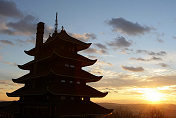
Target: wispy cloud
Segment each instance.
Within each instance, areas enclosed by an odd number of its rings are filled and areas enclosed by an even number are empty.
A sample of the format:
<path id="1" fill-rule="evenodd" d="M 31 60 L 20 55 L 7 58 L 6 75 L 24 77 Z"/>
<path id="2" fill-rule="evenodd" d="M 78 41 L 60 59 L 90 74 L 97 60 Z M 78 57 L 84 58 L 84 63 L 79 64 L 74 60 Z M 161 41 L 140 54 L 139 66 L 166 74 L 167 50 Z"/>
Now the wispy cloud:
<path id="1" fill-rule="evenodd" d="M 93 33 L 89 33 L 79 34 L 73 33 L 69 33 L 71 36 L 75 38 L 80 40 L 87 41 L 90 39 L 96 39 L 96 35 Z"/>
<path id="2" fill-rule="evenodd" d="M 108 48 L 104 45 L 100 43 L 95 43 L 96 46 L 101 49 L 106 49 Z"/>
<path id="3" fill-rule="evenodd" d="M 0 64 L 1 63 L 13 66 L 17 66 L 17 63 L 10 62 L 2 60 L 0 60 Z"/>
<path id="4" fill-rule="evenodd" d="M 173 36 L 173 39 L 176 40 L 176 36 Z"/>
<path id="5" fill-rule="evenodd" d="M 108 42 L 108 45 L 116 48 L 124 48 L 128 47 L 132 45 L 132 41 L 129 41 L 125 39 L 125 38 L 121 36 L 122 37 L 118 37 L 114 39 L 116 40 L 110 42 L 109 44 Z"/>
<path id="6" fill-rule="evenodd" d="M 14 31 L 14 34 L 19 35 L 31 35 L 35 33 L 36 23 L 37 25 L 36 20 L 36 18 L 34 16 L 30 15 L 26 15 L 26 16 L 19 20 L 20 21 L 14 22 L 8 22 L 7 24 L 7 28 L 8 26 L 9 30 Z"/>
<path id="7" fill-rule="evenodd" d="M 120 66 L 125 70 L 135 72 L 140 72 L 144 71 L 144 68 L 142 67 L 134 67 L 130 66 L 132 67 L 126 66 Z"/>
<path id="8" fill-rule="evenodd" d="M 8 40 L 0 40 L 0 43 L 7 45 L 14 45 L 14 43 Z"/>
<path id="9" fill-rule="evenodd" d="M 100 81 L 99 84 L 93 83 L 92 84 L 93 86 L 98 87 L 108 87 L 115 88 L 113 87 L 117 88 L 118 86 L 118 88 L 131 87 L 135 88 L 140 87 L 146 87 L 151 88 L 149 87 L 153 87 L 157 88 L 155 87 L 167 86 L 176 85 L 176 75 L 172 75 L 158 76 L 137 76 L 126 74 L 115 74 L 117 75 L 112 77 L 114 78 L 105 78 Z"/>
<path id="10" fill-rule="evenodd" d="M 159 63 L 158 65 L 162 67 L 169 67 L 169 65 L 164 63 Z"/>
<path id="11" fill-rule="evenodd" d="M 17 43 L 18 44 L 22 45 L 28 43 L 36 44 L 35 43 L 35 38 L 33 38 L 24 40 L 19 39 L 15 39 L 15 40 Z"/>
<path id="12" fill-rule="evenodd" d="M 133 58 L 135 57 L 130 58 L 130 60 L 143 61 L 161 61 L 162 59 L 163 58 L 153 56 L 153 57 L 147 59 L 143 58 Z"/>
<path id="13" fill-rule="evenodd" d="M 9 17 L 19 18 L 23 16 L 23 13 L 17 8 L 16 4 L 12 1 L 4 0 L 0 0 L 0 16 Z"/>
<path id="14" fill-rule="evenodd" d="M 102 54 L 106 54 L 107 53 L 106 50 L 102 49 L 90 48 L 87 49 L 82 52 L 89 53 L 93 53 Z"/>
<path id="15" fill-rule="evenodd" d="M 164 51 L 156 52 L 145 50 L 136 50 L 136 53 L 141 53 L 150 55 L 155 56 L 165 56 L 167 53 Z"/>
<path id="16" fill-rule="evenodd" d="M 30 43 L 35 44 L 35 39 L 31 37 L 31 39 L 21 40 L 23 39 L 14 39 L 13 42 L 9 40 L 0 40 L 0 44 L 7 45 L 12 45 L 10 46 L 19 45 L 24 45 Z"/>
<path id="17" fill-rule="evenodd" d="M 148 26 L 143 25 L 145 26 L 143 26 L 136 22 L 137 23 L 134 23 L 123 18 L 112 18 L 112 19 L 108 21 L 108 24 L 113 27 L 113 31 L 119 32 L 124 34 L 131 35 L 138 35 L 143 34 L 152 30 L 154 28 L 152 28 Z"/>
<path id="18" fill-rule="evenodd" d="M 36 26 L 38 19 L 38 18 L 32 15 L 28 14 L 24 14 L 21 10 L 17 8 L 16 4 L 12 1 L 0 0 L 0 34 L 9 35 L 18 35 L 27 36 L 34 35 L 36 31 Z M 45 28 L 45 35 L 48 35 L 49 32 L 51 32 L 51 28 L 50 27 L 46 25 Z M 10 19 L 14 19 L 13 21 Z"/>

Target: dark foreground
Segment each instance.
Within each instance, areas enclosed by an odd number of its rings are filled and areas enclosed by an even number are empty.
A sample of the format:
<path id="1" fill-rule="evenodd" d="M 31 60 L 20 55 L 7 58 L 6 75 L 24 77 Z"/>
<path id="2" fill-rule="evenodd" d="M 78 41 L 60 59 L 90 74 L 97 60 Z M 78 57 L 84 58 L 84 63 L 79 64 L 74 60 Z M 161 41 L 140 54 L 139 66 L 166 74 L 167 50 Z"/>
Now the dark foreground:
<path id="1" fill-rule="evenodd" d="M 176 118 L 176 105 L 172 104 L 121 104 L 105 103 L 100 103 L 100 105 L 101 105 L 108 108 L 114 109 L 114 111 L 112 115 L 106 117 L 109 118 Z"/>

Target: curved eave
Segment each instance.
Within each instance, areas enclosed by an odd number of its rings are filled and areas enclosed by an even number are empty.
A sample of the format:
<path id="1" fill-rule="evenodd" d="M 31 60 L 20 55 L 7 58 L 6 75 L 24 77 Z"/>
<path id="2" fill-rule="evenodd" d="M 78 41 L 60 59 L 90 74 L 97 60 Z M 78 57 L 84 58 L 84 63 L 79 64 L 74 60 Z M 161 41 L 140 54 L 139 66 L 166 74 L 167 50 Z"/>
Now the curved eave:
<path id="1" fill-rule="evenodd" d="M 11 93 L 7 93 L 5 94 L 9 97 L 13 97 Z"/>
<path id="2" fill-rule="evenodd" d="M 59 38 L 65 41 L 69 42 L 80 45 L 84 46 L 88 44 L 89 43 L 86 43 L 73 37 L 68 34 L 67 33 L 65 30 L 61 30 L 61 32 L 57 34 L 56 33 L 56 38 Z"/>
<path id="3" fill-rule="evenodd" d="M 88 79 L 84 80 L 88 83 L 91 82 L 96 82 L 102 79 L 103 76 L 96 76 L 96 78 L 92 79 Z"/>
<path id="4" fill-rule="evenodd" d="M 20 69 L 25 70 L 30 70 L 31 69 L 29 63 L 25 64 L 27 65 L 23 64 L 25 65 L 17 65 Z"/>
<path id="5" fill-rule="evenodd" d="M 107 92 L 99 94 L 98 96 L 98 94 L 94 95 L 82 94 L 73 94 L 61 93 L 57 93 L 50 90 L 47 91 L 53 95 L 59 95 L 70 96 L 74 96 L 87 97 L 97 98 L 104 97 L 108 94 Z"/>
<path id="6" fill-rule="evenodd" d="M 58 95 L 73 96 L 88 97 L 98 98 L 99 97 L 104 97 L 109 93 L 107 92 L 104 93 L 99 91 L 94 88 L 91 87 L 87 85 L 83 86 L 84 85 L 80 85 L 72 86 L 74 87 L 68 86 L 68 87 L 60 85 L 61 86 L 56 85 L 52 85 L 52 86 L 47 87 L 47 91 L 52 94 L 54 95 Z"/>
<path id="7" fill-rule="evenodd" d="M 37 93 L 33 94 L 32 93 L 30 94 L 22 94 L 13 92 L 11 93 L 7 93 L 5 94 L 9 97 L 18 97 L 30 95 L 44 95 L 46 93 L 39 93 L 35 94 Z"/>
<path id="8" fill-rule="evenodd" d="M 11 80 L 15 83 L 22 83 L 17 79 L 13 79 Z"/>
<path id="9" fill-rule="evenodd" d="M 40 90 L 34 89 L 31 90 L 31 88 L 27 88 L 23 87 L 18 89 L 17 90 L 10 93 L 7 92 L 6 95 L 9 97 L 19 97 L 29 95 L 43 95 L 47 93 L 46 88 L 45 90 L 43 89 L 38 89 Z"/>
<path id="10" fill-rule="evenodd" d="M 49 75 L 52 76 L 52 75 L 57 76 L 66 77 L 73 78 L 81 80 L 83 80 L 87 83 L 92 82 L 96 82 L 100 80 L 100 78 L 101 80 L 103 76 L 94 76 L 94 78 L 84 78 L 72 76 L 65 75 L 61 75 L 57 74 L 52 70 L 47 73 L 48 74 L 37 76 L 32 76 L 29 74 L 23 76 L 17 79 L 13 79 L 11 80 L 15 83 L 19 83 L 24 84 L 27 80 L 35 78 L 39 78 L 44 77 Z"/>
<path id="11" fill-rule="evenodd" d="M 12 79 L 12 80 L 14 83 L 25 84 L 25 83 L 29 78 L 28 76 L 27 78 L 21 79 Z"/>
<path id="12" fill-rule="evenodd" d="M 103 95 L 98 97 L 104 97 L 109 93 L 107 92 L 101 94 Z"/>
<path id="13" fill-rule="evenodd" d="M 95 62 L 96 64 L 97 59 L 93 60 L 85 61 L 82 61 L 82 67 L 93 65 Z"/>
<path id="14" fill-rule="evenodd" d="M 26 50 L 24 51 L 27 55 L 34 56 L 35 56 L 35 48 L 32 49 L 27 51 Z"/>
<path id="15" fill-rule="evenodd" d="M 31 74 L 29 73 L 25 75 L 24 75 L 19 78 L 15 79 L 13 79 L 11 80 L 15 83 L 18 83 L 25 84 L 23 83 L 31 77 Z"/>
<path id="16" fill-rule="evenodd" d="M 85 49 L 89 48 L 92 43 L 88 43 L 84 45 L 77 46 L 77 51 L 85 50 Z"/>
<path id="17" fill-rule="evenodd" d="M 56 52 L 54 52 L 49 56 L 40 60 L 34 60 L 27 63 L 23 65 L 18 65 L 19 68 L 23 70 L 30 70 L 32 65 L 32 64 L 43 61 L 49 59 L 57 57 L 65 58 L 78 61 L 81 62 L 82 67 L 93 65 L 97 60 L 98 59 L 93 60 L 87 59 L 89 58 L 84 57 L 80 59 L 75 59 L 67 57 L 65 57 L 61 55 L 60 55 Z"/>

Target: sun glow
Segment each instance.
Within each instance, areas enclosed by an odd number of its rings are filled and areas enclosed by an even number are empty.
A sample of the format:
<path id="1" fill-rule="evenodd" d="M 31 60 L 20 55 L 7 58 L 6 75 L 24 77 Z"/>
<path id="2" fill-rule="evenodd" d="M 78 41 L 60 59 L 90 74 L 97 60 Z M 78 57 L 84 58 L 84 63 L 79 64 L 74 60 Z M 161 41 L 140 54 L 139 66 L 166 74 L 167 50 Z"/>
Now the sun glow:
<path id="1" fill-rule="evenodd" d="M 153 89 L 148 89 L 150 90 L 146 90 L 143 95 L 144 95 L 144 97 L 146 100 L 151 102 L 152 103 L 159 103 L 162 99 L 163 101 L 163 94 L 159 92 L 158 91 Z"/>

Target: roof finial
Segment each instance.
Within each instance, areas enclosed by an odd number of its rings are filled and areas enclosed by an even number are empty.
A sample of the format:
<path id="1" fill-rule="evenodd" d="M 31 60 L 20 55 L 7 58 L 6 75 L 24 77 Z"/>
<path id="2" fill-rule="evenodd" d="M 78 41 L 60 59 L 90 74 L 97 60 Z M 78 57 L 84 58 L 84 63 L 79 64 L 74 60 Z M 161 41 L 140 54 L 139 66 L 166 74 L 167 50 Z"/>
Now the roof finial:
<path id="1" fill-rule="evenodd" d="M 57 33 L 58 23 L 57 17 L 57 13 L 56 11 L 56 15 L 55 26 L 55 33 Z"/>
<path id="2" fill-rule="evenodd" d="M 64 27 L 62 25 L 62 31 L 64 31 Z"/>

